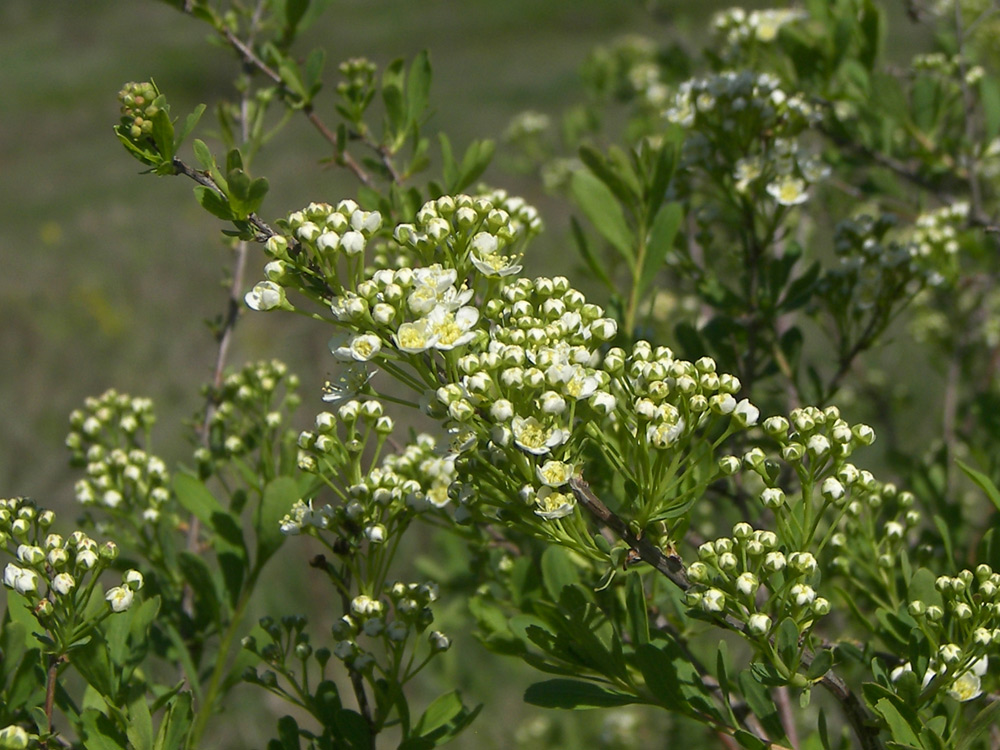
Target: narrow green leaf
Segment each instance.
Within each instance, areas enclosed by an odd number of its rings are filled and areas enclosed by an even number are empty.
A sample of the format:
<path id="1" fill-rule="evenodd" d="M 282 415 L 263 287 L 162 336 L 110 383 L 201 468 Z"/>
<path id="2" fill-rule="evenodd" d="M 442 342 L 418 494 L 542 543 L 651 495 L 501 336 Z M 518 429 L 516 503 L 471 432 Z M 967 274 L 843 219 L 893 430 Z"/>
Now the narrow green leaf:
<path id="1" fill-rule="evenodd" d="M 987 142 L 993 140 L 1000 132 L 1000 82 L 993 76 L 986 75 L 981 77 L 979 84 L 979 95 L 985 124 L 984 135 Z"/>
<path id="2" fill-rule="evenodd" d="M 160 724 L 160 728 L 156 735 L 156 743 L 153 750 L 184 750 L 188 746 L 185 741 L 193 716 L 191 709 L 191 693 L 184 692 L 175 696 L 170 702 Z"/>
<path id="3" fill-rule="evenodd" d="M 470 185 L 483 174 L 492 159 L 495 149 L 495 144 L 491 139 L 473 141 L 467 149 L 463 157 L 461 166 L 459 170 L 459 175 L 451 188 L 453 192 L 461 191 Z"/>
<path id="4" fill-rule="evenodd" d="M 764 741 L 752 734 L 742 729 L 737 729 L 733 735 L 739 745 L 747 750 L 765 750 L 771 746 L 770 743 Z"/>
<path id="5" fill-rule="evenodd" d="M 88 708 L 81 714 L 82 724 L 84 729 L 82 739 L 83 747 L 87 750 L 121 750 L 126 747 L 127 738 L 118 731 L 114 721 L 94 708 Z"/>
<path id="6" fill-rule="evenodd" d="M 786 667 L 793 670 L 797 668 L 799 659 L 799 629 L 792 617 L 786 617 L 779 625 L 776 634 L 776 646 L 779 656 Z"/>
<path id="7" fill-rule="evenodd" d="M 153 139 L 160 157 L 165 161 L 170 161 L 174 155 L 174 130 L 173 125 L 166 110 L 161 108 L 152 118 L 153 127 L 152 134 Z"/>
<path id="8" fill-rule="evenodd" d="M 193 143 L 193 149 L 196 159 L 203 170 L 209 170 L 215 165 L 214 158 L 208 146 L 201 139 L 196 139 Z"/>
<path id="9" fill-rule="evenodd" d="M 214 579 L 207 564 L 201 557 L 185 550 L 178 555 L 178 562 L 180 570 L 185 579 L 190 585 L 194 595 L 196 613 L 216 623 L 221 622 L 221 612 L 220 599 Z"/>
<path id="10" fill-rule="evenodd" d="M 834 659 L 833 651 L 829 649 L 822 649 L 815 654 L 812 662 L 806 672 L 806 677 L 811 680 L 817 680 L 823 677 L 830 669 L 833 665 Z"/>
<path id="11" fill-rule="evenodd" d="M 78 647 L 71 650 L 68 655 L 70 662 L 87 682 L 92 687 L 113 705 L 117 705 L 114 674 L 107 644 L 102 633 L 95 629 L 89 639 Z"/>
<path id="12" fill-rule="evenodd" d="M 579 170 L 571 178 L 571 192 L 575 201 L 596 229 L 619 253 L 627 262 L 631 270 L 635 273 L 634 238 L 628 226 L 621 206 L 609 188 L 589 171 Z"/>
<path id="13" fill-rule="evenodd" d="M 348 709 L 343 709 L 337 712 L 335 720 L 336 729 L 352 750 L 370 750 L 371 744 L 371 733 L 367 722 L 358 712 Z"/>
<path id="14" fill-rule="evenodd" d="M 649 628 L 647 604 L 641 575 L 637 571 L 632 571 L 627 574 L 626 581 L 626 602 L 629 630 L 633 645 L 638 646 L 649 641 Z"/>
<path id="15" fill-rule="evenodd" d="M 458 165 L 454 158 L 450 140 L 442 131 L 439 135 L 439 140 L 442 157 L 442 176 L 446 184 L 449 188 L 457 181 L 458 175 Z"/>
<path id="16" fill-rule="evenodd" d="M 968 750 L 977 739 L 985 734 L 992 728 L 1000 723 L 1000 702 L 994 702 L 989 704 L 984 708 L 969 722 L 960 728 L 954 750 Z"/>
<path id="17" fill-rule="evenodd" d="M 403 59 L 397 59 L 388 65 L 383 73 L 381 90 L 390 132 L 394 138 L 405 125 L 406 115 L 403 95 L 404 87 L 404 63 Z"/>
<path id="18" fill-rule="evenodd" d="M 579 576 L 576 567 L 570 559 L 564 548 L 553 545 L 546 548 L 541 559 L 543 581 L 552 601 L 558 601 L 564 588 L 570 585 L 579 583 Z"/>
<path id="19" fill-rule="evenodd" d="M 672 247 L 684 217 L 684 209 L 680 203 L 673 202 L 663 206 L 657 213 L 648 237 L 645 257 L 639 280 L 639 288 L 640 296 L 644 295 L 658 272 L 662 269 L 664 261 Z"/>
<path id="20" fill-rule="evenodd" d="M 919 727 L 919 720 L 914 712 L 908 711 L 906 716 L 898 705 L 886 698 L 882 698 L 876 702 L 874 709 L 886 722 L 889 728 L 892 739 L 898 743 L 916 748 L 922 747 L 917 731 Z"/>
<path id="21" fill-rule="evenodd" d="M 214 190 L 202 185 L 195 185 L 194 191 L 197 202 L 207 211 L 218 218 L 228 221 L 232 221 L 235 217 L 227 200 L 221 196 Z"/>
<path id="22" fill-rule="evenodd" d="M 428 106 L 432 73 L 431 65 L 428 50 L 422 50 L 411 63 L 407 81 L 407 94 L 408 118 L 410 122 L 418 122 Z"/>
<path id="23" fill-rule="evenodd" d="M 554 679 L 532 684 L 525 690 L 524 699 L 526 703 L 546 708 L 575 709 L 605 708 L 623 706 L 637 702 L 635 697 L 610 690 L 590 682 L 566 679 Z"/>
<path id="24" fill-rule="evenodd" d="M 609 290 L 614 291 L 615 287 L 608 273 L 594 252 L 579 222 L 575 217 L 571 217 L 571 230 L 575 243 L 580 254 L 588 267 L 595 275 Z"/>
<path id="25" fill-rule="evenodd" d="M 639 196 L 616 171 L 613 165 L 608 163 L 603 154 L 591 146 L 584 144 L 578 150 L 580 158 L 587 167 L 599 180 L 605 184 L 618 200 L 627 205 L 633 205 L 638 201 Z"/>
<path id="26" fill-rule="evenodd" d="M 457 690 L 440 696 L 431 703 L 421 716 L 414 728 L 414 732 L 422 736 L 429 735 L 437 729 L 449 723 L 463 711 L 463 705 Z"/>
<path id="27" fill-rule="evenodd" d="M 784 728 L 778 710 L 773 701 L 767 688 L 759 679 L 759 670 L 752 669 L 742 671 L 737 677 L 737 681 L 748 705 L 755 716 L 760 720 L 761 724 L 768 733 L 772 740 L 785 744 L 787 740 Z M 763 667 L 769 665 L 755 664 L 751 667 Z"/>
<path id="28" fill-rule="evenodd" d="M 300 497 L 298 485 L 292 477 L 278 477 L 266 486 L 259 506 L 254 516 L 254 524 L 257 537 L 257 566 L 259 567 L 279 549 L 286 538 L 280 529 L 280 521 L 288 513 L 292 506 Z"/>
<path id="29" fill-rule="evenodd" d="M 987 475 L 973 468 L 960 460 L 956 459 L 956 462 L 959 467 L 976 485 L 980 487 L 999 512 L 1000 510 L 1000 490 Z"/>
<path id="30" fill-rule="evenodd" d="M 154 740 L 154 734 L 151 714 L 144 694 L 140 691 L 139 695 L 129 703 L 129 724 L 126 734 L 133 750 L 153 750 Z"/>

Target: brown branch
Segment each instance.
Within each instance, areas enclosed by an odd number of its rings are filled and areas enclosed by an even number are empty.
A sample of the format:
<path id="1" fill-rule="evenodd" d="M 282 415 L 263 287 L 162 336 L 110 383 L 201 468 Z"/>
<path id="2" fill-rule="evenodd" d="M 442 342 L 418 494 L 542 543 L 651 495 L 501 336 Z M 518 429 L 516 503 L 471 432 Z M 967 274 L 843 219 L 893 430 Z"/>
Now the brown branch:
<path id="1" fill-rule="evenodd" d="M 347 151 L 340 151 L 336 134 L 325 123 L 314 110 L 311 102 L 307 102 L 300 108 L 306 117 L 323 138 L 337 150 L 337 160 L 352 172 L 362 184 L 369 187 L 373 185 L 371 177 L 357 161 Z M 269 66 L 255 54 L 253 50 L 229 29 L 224 29 L 219 32 L 242 58 L 244 62 L 257 70 L 279 87 L 286 99 L 290 99 L 296 96 L 285 84 L 279 73 Z"/>
<path id="2" fill-rule="evenodd" d="M 591 490 L 588 483 L 580 477 L 570 479 L 570 488 L 579 503 L 596 519 L 610 528 L 637 553 L 640 559 L 653 567 L 684 592 L 692 587 L 686 569 L 676 551 L 666 555 L 654 544 L 634 534 L 626 522 L 609 509 Z M 840 704 L 859 741 L 862 750 L 885 750 L 879 735 L 880 731 L 878 726 L 862 703 L 843 679 L 830 670 L 818 681 Z M 745 625 L 728 613 L 719 623 L 739 633 L 745 633 Z M 806 649 L 801 656 L 801 664 L 807 668 L 816 656 Z"/>

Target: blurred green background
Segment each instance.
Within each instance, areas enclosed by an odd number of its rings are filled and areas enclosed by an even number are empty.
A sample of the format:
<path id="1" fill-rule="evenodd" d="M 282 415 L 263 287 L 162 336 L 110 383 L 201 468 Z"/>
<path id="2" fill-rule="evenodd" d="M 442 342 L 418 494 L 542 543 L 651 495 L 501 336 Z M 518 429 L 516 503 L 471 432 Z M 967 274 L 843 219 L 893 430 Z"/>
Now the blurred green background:
<path id="1" fill-rule="evenodd" d="M 194 203 L 190 180 L 140 176 L 141 166 L 126 154 L 111 131 L 118 118 L 117 92 L 125 81 L 155 79 L 177 115 L 233 95 L 234 60 L 228 52 L 207 42 L 208 28 L 153 0 L 38 3 L 34 0 L 3 0 L 0 9 L 0 348 L 0 493 L 33 496 L 41 505 L 72 511 L 72 472 L 62 443 L 70 410 L 110 387 L 155 399 L 159 418 L 154 449 L 171 465 L 191 454 L 181 422 L 201 405 L 197 386 L 210 378 L 216 347 L 204 322 L 224 311 L 230 255 L 220 240 L 220 224 Z M 425 132 L 446 131 L 459 151 L 474 138 L 499 138 L 513 114 L 529 108 L 556 116 L 583 94 L 578 69 L 593 46 L 623 34 L 641 33 L 661 43 L 673 38 L 696 52 L 710 14 L 732 3 L 715 0 L 659 2 L 651 15 L 645 2 L 620 0 L 338 0 L 298 48 L 303 55 L 317 45 L 327 49 L 327 80 L 332 82 L 338 61 L 363 54 L 381 65 L 429 48 L 434 67 L 433 116 Z M 601 716 L 553 730 L 541 713 L 520 704 L 520 695 L 533 676 L 472 648 L 455 653 L 440 679 L 457 681 L 472 702 L 487 701 L 487 707 L 459 747 L 534 747 L 546 732 L 562 731 L 561 747 L 593 747 Z M 254 174 L 269 178 L 272 189 L 261 213 L 268 222 L 313 200 L 333 202 L 353 196 L 358 185 L 347 173 L 321 166 L 326 144 L 298 117 L 255 161 Z M 279 357 L 303 378 L 304 421 L 318 410 L 318 391 L 332 364 L 325 344 L 330 331 L 283 316 L 246 315 L 240 323 L 230 361 L 234 368 L 251 359 Z M 515 176 L 493 166 L 484 181 L 521 195 L 540 209 L 549 229 L 531 247 L 528 270 L 572 274 L 565 204 L 545 195 L 535 180 Z M 257 710 L 263 693 L 246 691 L 244 710 L 220 720 L 217 746 L 262 747 L 274 725 L 268 714 Z M 249 262 L 247 289 L 262 275 L 263 255 L 257 250 Z M 274 593 L 276 607 L 294 607 L 297 588 L 284 587 Z M 325 120 L 334 121 L 333 96 L 325 95 L 316 107 Z M 214 119 L 209 111 L 195 135 L 210 142 Z M 284 707 L 268 704 L 280 716 Z"/>

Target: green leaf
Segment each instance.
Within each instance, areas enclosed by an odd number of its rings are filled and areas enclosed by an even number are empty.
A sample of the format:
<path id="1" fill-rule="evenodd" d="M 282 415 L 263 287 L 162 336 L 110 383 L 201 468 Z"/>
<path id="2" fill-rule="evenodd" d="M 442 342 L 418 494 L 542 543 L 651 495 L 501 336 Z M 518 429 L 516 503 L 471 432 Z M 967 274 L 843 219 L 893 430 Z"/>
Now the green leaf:
<path id="1" fill-rule="evenodd" d="M 201 139 L 195 139 L 193 146 L 194 156 L 203 170 L 211 170 L 215 165 L 214 158 L 208 146 Z"/>
<path id="2" fill-rule="evenodd" d="M 348 709 L 342 709 L 336 713 L 335 722 L 335 727 L 342 739 L 346 741 L 349 747 L 355 750 L 370 750 L 371 744 L 371 733 L 367 722 L 358 712 Z"/>
<path id="3" fill-rule="evenodd" d="M 278 741 L 282 750 L 299 750 L 301 746 L 300 741 L 300 731 L 296 720 L 291 715 L 286 715 L 277 721 Z"/>
<path id="4" fill-rule="evenodd" d="M 959 467 L 976 485 L 980 487 L 999 512 L 1000 510 L 1000 491 L 997 487 L 987 475 L 971 467 L 960 460 L 956 459 L 956 462 Z"/>
<path id="5" fill-rule="evenodd" d="M 184 123 L 180 131 L 175 135 L 174 148 L 174 154 L 190 134 L 198 123 L 206 108 L 205 104 L 199 104 L 185 119 Z"/>
<path id="6" fill-rule="evenodd" d="M 153 127 L 152 134 L 159 155 L 163 161 L 169 162 L 174 157 L 174 129 L 169 117 L 168 112 L 164 109 L 160 109 L 152 118 Z"/>
<path id="7" fill-rule="evenodd" d="M 94 629 L 89 639 L 78 647 L 71 650 L 68 655 L 69 661 L 87 682 L 92 687 L 112 705 L 117 705 L 114 673 L 107 643 L 100 630 Z"/>
<path id="8" fill-rule="evenodd" d="M 799 629 L 792 617 L 787 617 L 780 622 L 776 634 L 776 646 L 778 654 L 785 666 L 792 670 L 797 668 L 799 660 L 799 640 L 800 634 Z"/>
<path id="9" fill-rule="evenodd" d="M 94 708 L 88 708 L 81 715 L 81 722 L 84 730 L 82 740 L 85 750 L 123 750 L 126 746 L 127 739 L 118 729 L 113 720 Z"/>
<path id="10" fill-rule="evenodd" d="M 678 657 L 676 650 L 676 645 L 671 642 L 661 648 L 651 643 L 640 645 L 636 650 L 636 661 L 647 687 L 660 704 L 666 706 L 684 706 L 684 700 L 673 657 Z"/>
<path id="11" fill-rule="evenodd" d="M 552 600 L 558 601 L 564 588 L 570 585 L 579 583 L 579 576 L 575 566 L 570 559 L 568 554 L 564 548 L 552 545 L 545 549 L 541 559 L 541 566 L 544 585 Z"/>
<path id="12" fill-rule="evenodd" d="M 196 613 L 216 623 L 220 623 L 222 614 L 219 595 L 210 570 L 206 562 L 199 556 L 185 550 L 178 555 L 178 562 L 180 570 L 185 579 L 191 586 L 195 599 L 195 605 Z"/>
<path id="13" fill-rule="evenodd" d="M 571 231 L 578 250 L 581 256 L 590 270 L 609 290 L 614 291 L 615 287 L 608 273 L 594 252 L 579 222 L 575 217 L 570 217 Z"/>
<path id="14" fill-rule="evenodd" d="M 153 750 L 154 738 L 152 719 L 144 693 L 140 689 L 136 698 L 129 703 L 129 725 L 126 732 L 128 740 L 134 750 Z"/>
<path id="15" fill-rule="evenodd" d="M 605 184 L 618 200 L 627 205 L 633 205 L 638 201 L 639 195 L 619 174 L 615 169 L 614 165 L 609 163 L 599 151 L 591 146 L 585 144 L 580 147 L 578 151 L 580 158 L 587 167 L 601 182 Z"/>
<path id="16" fill-rule="evenodd" d="M 635 272 L 634 241 L 633 235 L 626 222 L 624 214 L 620 205 L 609 188 L 589 171 L 580 170 L 574 173 L 570 185 L 573 198 L 595 228 L 624 258 L 633 272 Z"/>
<path id="17" fill-rule="evenodd" d="M 778 710 L 773 701 L 767 688 L 759 679 L 757 670 L 752 669 L 742 671 L 736 678 L 744 698 L 753 714 L 759 719 L 764 729 L 773 740 L 783 743 L 787 743 L 785 732 Z M 753 667 L 766 666 L 754 663 Z"/>
<path id="18" fill-rule="evenodd" d="M 626 607 L 628 615 L 629 631 L 633 645 L 637 646 L 649 642 L 649 630 L 648 613 L 642 577 L 637 571 L 630 571 L 626 577 Z"/>
<path id="19" fill-rule="evenodd" d="M 432 70 L 428 51 L 424 50 L 419 53 L 411 64 L 407 80 L 407 97 L 408 119 L 411 123 L 417 121 L 427 108 L 430 97 L 430 88 L 432 76 Z"/>
<path id="20" fill-rule="evenodd" d="M 740 746 L 749 750 L 765 750 L 771 746 L 770 743 L 764 741 L 752 734 L 742 729 L 737 729 L 733 735 L 734 739 L 738 742 Z"/>
<path id="21" fill-rule="evenodd" d="M 216 191 L 206 186 L 200 185 L 196 185 L 193 190 L 197 201 L 206 211 L 220 219 L 228 221 L 233 221 L 236 217 L 230 206 L 228 201 Z"/>
<path id="22" fill-rule="evenodd" d="M 381 90 L 389 126 L 389 130 L 394 138 L 404 127 L 406 120 L 406 114 L 403 96 L 404 84 L 404 63 L 403 59 L 397 59 L 388 65 L 383 73 Z"/>
<path id="23" fill-rule="evenodd" d="M 918 735 L 920 723 L 916 713 L 900 702 L 900 704 L 895 703 L 888 698 L 881 698 L 874 704 L 874 709 L 886 722 L 893 740 L 898 743 L 915 748 L 923 747 Z"/>
<path id="24" fill-rule="evenodd" d="M 420 718 L 414 728 L 414 732 L 422 736 L 429 735 L 437 729 L 446 725 L 456 718 L 464 709 L 458 690 L 440 696 L 431 703 Z"/>
<path id="25" fill-rule="evenodd" d="M 153 750 L 184 750 L 188 747 L 185 741 L 188 731 L 191 727 L 191 720 L 193 716 L 191 712 L 191 693 L 185 691 L 175 696 L 170 702 L 160 724 L 160 728 L 156 735 L 156 744 Z"/>
<path id="26" fill-rule="evenodd" d="M 833 651 L 829 649 L 824 649 L 815 653 L 813 660 L 806 672 L 806 677 L 811 680 L 819 680 L 828 672 L 833 665 L 834 659 Z"/>
<path id="27" fill-rule="evenodd" d="M 531 684 L 524 693 L 524 699 L 526 703 L 546 708 L 573 709 L 585 709 L 615 707 L 627 705 L 638 702 L 635 697 L 610 690 L 590 682 L 566 679 L 554 679 Z"/>
<path id="28" fill-rule="evenodd" d="M 638 283 L 640 296 L 644 294 L 662 266 L 667 255 L 672 248 L 679 229 L 684 218 L 684 209 L 680 203 L 673 202 L 665 205 L 657 213 L 649 233 L 643 265 Z"/>
<path id="29" fill-rule="evenodd" d="M 471 143 L 464 154 L 457 178 L 450 188 L 452 192 L 461 191 L 470 185 L 483 174 L 492 159 L 495 149 L 495 143 L 491 140 L 476 140 Z"/>
<path id="30" fill-rule="evenodd" d="M 969 750 L 975 741 L 989 731 L 1000 722 L 1000 702 L 993 702 L 984 708 L 967 724 L 962 725 L 956 740 L 955 750 Z"/>
<path id="31" fill-rule="evenodd" d="M 265 487 L 261 502 L 254 516 L 254 524 L 257 537 L 257 557 L 256 564 L 259 569 L 281 546 L 286 538 L 280 529 L 280 521 L 289 511 L 294 503 L 301 497 L 298 485 L 292 477 L 278 477 Z"/>

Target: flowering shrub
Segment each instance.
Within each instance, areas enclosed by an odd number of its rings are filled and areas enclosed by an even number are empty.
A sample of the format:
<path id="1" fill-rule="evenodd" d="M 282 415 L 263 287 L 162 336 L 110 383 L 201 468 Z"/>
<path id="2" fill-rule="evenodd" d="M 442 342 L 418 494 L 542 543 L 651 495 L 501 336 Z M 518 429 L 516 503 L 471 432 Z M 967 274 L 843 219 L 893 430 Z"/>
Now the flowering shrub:
<path id="1" fill-rule="evenodd" d="M 537 173 L 576 207 L 571 233 L 591 281 L 527 273 L 542 221 L 536 208 L 503 190 L 477 184 L 494 151 L 491 141 L 474 142 L 459 159 L 443 134 L 435 158 L 423 133 L 432 75 L 427 55 L 378 69 L 363 58 L 341 63 L 334 128 L 317 114 L 324 54 L 294 55 L 291 46 L 320 2 L 220 6 L 198 1 L 171 4 L 207 24 L 244 64 L 240 104 L 220 106 L 226 157 L 195 139 L 193 167 L 179 154 L 205 108 L 178 122 L 153 81 L 125 85 L 116 134 L 130 154 L 156 174 L 190 177 L 198 203 L 225 224 L 239 267 L 262 269 L 250 285 L 234 274 L 230 310 L 299 314 L 329 330 L 332 378 L 307 400 L 317 412 L 310 430 L 291 429 L 300 381 L 280 362 L 259 362 L 226 376 L 225 355 L 237 316 L 232 311 L 219 333 L 219 367 L 194 424 L 192 463 L 172 469 L 150 452 L 151 401 L 110 391 L 72 415 L 67 447 L 85 475 L 76 485 L 82 529 L 61 537 L 52 514 L 21 498 L 0 502 L 8 606 L 0 642 L 0 747 L 195 748 L 239 682 L 258 686 L 292 705 L 267 748 L 430 748 L 453 740 L 481 711 L 451 689 L 414 713 L 410 685 L 453 641 L 434 625 L 440 603 L 459 604 L 485 648 L 556 677 L 531 684 L 524 700 L 546 708 L 593 709 L 642 705 L 670 715 L 667 736 L 744 747 L 982 748 L 995 746 L 1000 636 L 1000 499 L 994 376 L 997 351 L 994 208 L 1000 87 L 983 66 L 993 60 L 994 10 L 973 0 L 912 9 L 933 18 L 940 48 L 894 77 L 881 57 L 884 12 L 871 0 L 813 0 L 797 10 L 724 11 L 711 23 L 716 47 L 681 63 L 634 37 L 597 51 L 586 67 L 593 109 L 612 95 L 625 103 L 629 120 L 623 143 L 601 150 L 568 126 L 562 143 L 547 139 L 551 118 L 528 112 L 506 130 L 515 165 Z M 355 198 L 312 203 L 270 223 L 260 217 L 269 183 L 250 176 L 250 158 L 265 139 L 257 123 L 271 105 L 306 115 L 361 186 Z M 909 332 L 947 372 L 938 447 L 924 455 L 904 455 L 897 395 L 876 377 L 879 349 Z M 280 547 L 307 537 L 324 550 L 308 563 L 340 607 L 326 634 L 318 611 L 247 620 L 264 571 Z M 399 559 L 415 525 L 437 529 L 462 572 L 425 580 Z M 619 717 L 603 747 L 638 747 L 638 726 Z M 872 463 L 877 429 L 890 434 L 889 457 Z M 380 129 L 370 109 L 378 95 L 383 109 Z M 440 178 L 418 182 L 433 161 Z M 530 732 L 535 747 L 560 745 Z"/>

